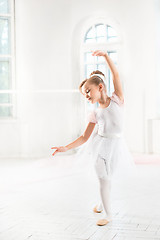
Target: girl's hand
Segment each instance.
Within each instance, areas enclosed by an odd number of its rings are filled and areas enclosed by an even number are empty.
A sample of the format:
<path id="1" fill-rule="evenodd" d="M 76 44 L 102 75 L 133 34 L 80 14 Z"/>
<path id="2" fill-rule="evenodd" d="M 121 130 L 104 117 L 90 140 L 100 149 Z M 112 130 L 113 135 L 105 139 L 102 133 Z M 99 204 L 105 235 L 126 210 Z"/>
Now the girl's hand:
<path id="1" fill-rule="evenodd" d="M 101 50 L 98 50 L 94 51 L 90 51 L 92 52 L 92 56 L 105 56 L 106 54 L 106 52 Z"/>
<path id="2" fill-rule="evenodd" d="M 59 146 L 61 147 L 53 147 L 50 149 L 56 149 L 56 151 L 52 154 L 53 156 L 57 153 L 60 152 L 64 152 L 68 150 L 68 148 L 63 146 Z"/>

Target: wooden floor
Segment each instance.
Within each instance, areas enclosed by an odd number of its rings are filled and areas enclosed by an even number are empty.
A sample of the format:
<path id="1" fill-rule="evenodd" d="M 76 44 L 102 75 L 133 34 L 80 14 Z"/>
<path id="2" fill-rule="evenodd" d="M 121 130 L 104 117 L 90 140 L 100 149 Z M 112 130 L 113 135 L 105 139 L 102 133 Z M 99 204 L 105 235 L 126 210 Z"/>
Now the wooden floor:
<path id="1" fill-rule="evenodd" d="M 95 214 L 92 210 L 100 198 L 99 194 L 98 181 L 94 174 L 90 175 L 82 171 L 77 171 L 72 167 L 74 159 L 72 156 L 58 156 L 56 158 L 33 160 L 0 160 L 0 240 L 101 240 L 145 240 L 160 239 L 160 164 L 143 164 L 137 164 L 138 174 L 131 182 L 115 183 L 112 189 L 112 203 L 113 221 L 106 225 L 101 227 L 96 225 L 96 221 L 102 217 L 102 214 Z"/>

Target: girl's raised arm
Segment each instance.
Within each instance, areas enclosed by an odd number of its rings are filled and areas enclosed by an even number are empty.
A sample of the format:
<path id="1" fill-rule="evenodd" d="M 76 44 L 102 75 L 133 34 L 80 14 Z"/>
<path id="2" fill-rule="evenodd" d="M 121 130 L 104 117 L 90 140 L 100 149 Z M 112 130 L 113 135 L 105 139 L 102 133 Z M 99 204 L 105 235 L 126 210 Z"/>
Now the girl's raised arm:
<path id="1" fill-rule="evenodd" d="M 124 97 L 123 96 L 123 92 L 122 85 L 120 80 L 118 71 L 115 65 L 111 59 L 106 52 L 99 50 L 95 50 L 97 51 L 91 51 L 93 52 L 92 55 L 95 56 L 103 56 L 105 59 L 107 63 L 110 70 L 111 70 L 113 81 L 115 91 L 114 91 L 119 98 L 123 101 Z"/>

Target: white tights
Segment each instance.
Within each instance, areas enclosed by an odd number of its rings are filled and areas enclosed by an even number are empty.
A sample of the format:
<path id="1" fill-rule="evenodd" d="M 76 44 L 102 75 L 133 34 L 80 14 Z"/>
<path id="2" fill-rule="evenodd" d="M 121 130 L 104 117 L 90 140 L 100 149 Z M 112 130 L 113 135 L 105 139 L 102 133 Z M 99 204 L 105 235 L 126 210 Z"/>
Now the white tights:
<path id="1" fill-rule="evenodd" d="M 111 220 L 112 216 L 111 211 L 111 179 L 110 179 L 106 170 L 106 162 L 103 158 L 99 157 L 96 163 L 95 168 L 99 181 L 100 191 L 101 201 L 98 205 L 96 209 L 101 211 L 103 209 L 104 211 L 103 219 L 104 218 L 108 220 Z"/>
<path id="2" fill-rule="evenodd" d="M 99 178 L 100 191 L 101 201 L 98 205 L 97 208 L 97 210 L 103 210 L 104 208 L 104 213 L 103 218 L 108 219 L 106 220 L 111 220 L 112 216 L 111 211 L 111 195 L 110 197 L 111 193 L 111 180 Z"/>

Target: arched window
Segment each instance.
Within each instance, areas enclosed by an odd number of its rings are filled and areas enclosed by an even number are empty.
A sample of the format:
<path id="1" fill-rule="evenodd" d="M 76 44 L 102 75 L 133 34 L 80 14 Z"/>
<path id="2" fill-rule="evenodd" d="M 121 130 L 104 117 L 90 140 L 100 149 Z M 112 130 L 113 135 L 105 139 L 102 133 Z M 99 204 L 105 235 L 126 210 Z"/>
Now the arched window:
<path id="1" fill-rule="evenodd" d="M 116 66 L 118 63 L 118 55 L 117 51 L 119 47 L 120 41 L 120 37 L 116 30 L 110 25 L 103 22 L 99 22 L 101 23 L 96 23 L 89 27 L 85 33 L 84 35 L 83 44 L 82 49 L 83 47 L 83 77 L 84 79 L 89 77 L 90 73 L 93 71 L 98 70 L 102 71 L 105 75 L 106 79 L 107 93 L 110 97 L 114 89 L 111 73 L 104 58 L 100 57 L 93 57 L 92 54 L 91 50 L 94 50 L 99 49 L 107 51 L 109 55 L 112 59 Z M 98 104 L 92 105 L 91 103 L 87 103 L 87 109 L 94 108 L 98 107 Z"/>

